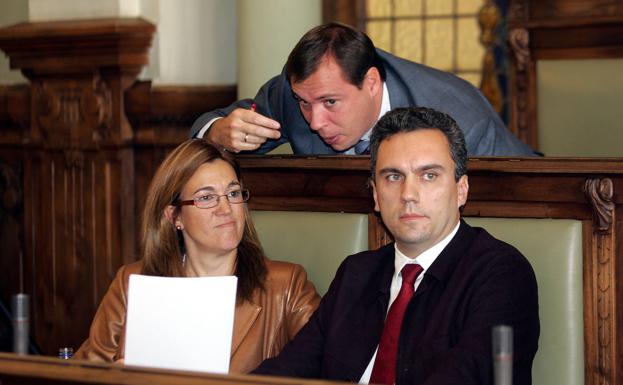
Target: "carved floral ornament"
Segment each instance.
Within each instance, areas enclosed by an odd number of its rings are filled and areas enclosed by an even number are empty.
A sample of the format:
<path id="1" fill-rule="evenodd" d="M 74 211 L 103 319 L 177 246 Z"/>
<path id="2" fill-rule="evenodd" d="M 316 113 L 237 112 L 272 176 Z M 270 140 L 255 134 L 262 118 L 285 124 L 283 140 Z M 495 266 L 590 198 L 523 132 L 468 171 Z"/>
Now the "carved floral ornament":
<path id="1" fill-rule="evenodd" d="M 527 65 L 530 60 L 529 37 L 529 33 L 527 29 L 523 28 L 514 28 L 509 33 L 509 42 L 513 52 L 516 60 L 517 68 L 520 71 L 524 71 Z"/>
<path id="2" fill-rule="evenodd" d="M 593 207 L 593 215 L 595 223 L 596 232 L 609 233 L 611 229 L 615 204 L 612 200 L 613 194 L 613 184 L 611 179 L 607 178 L 596 178 L 594 179 L 587 179 L 585 183 L 584 190 L 585 195 Z"/>
<path id="3" fill-rule="evenodd" d="M 35 112 L 36 122 L 46 144 L 54 143 L 75 146 L 86 139 L 97 142 L 107 138 L 111 135 L 112 117 L 112 98 L 110 88 L 102 79 L 96 76 L 88 81 L 66 80 L 46 80 L 33 82 L 33 105 Z"/>

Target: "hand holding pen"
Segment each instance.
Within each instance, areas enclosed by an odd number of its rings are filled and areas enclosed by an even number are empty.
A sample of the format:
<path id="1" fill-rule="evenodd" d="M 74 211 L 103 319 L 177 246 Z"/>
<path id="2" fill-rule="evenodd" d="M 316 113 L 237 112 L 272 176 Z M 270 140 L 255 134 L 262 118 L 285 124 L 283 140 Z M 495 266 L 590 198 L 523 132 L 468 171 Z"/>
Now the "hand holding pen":
<path id="1" fill-rule="evenodd" d="M 263 115 L 257 111 L 257 105 L 254 101 L 249 108 L 238 108 L 234 110 L 226 117 L 215 121 L 210 128 L 208 132 L 208 140 L 213 143 L 222 146 L 229 151 L 235 152 L 246 151 L 252 151 L 258 148 L 269 139 L 278 139 L 281 135 L 279 130 L 280 123 Z"/>

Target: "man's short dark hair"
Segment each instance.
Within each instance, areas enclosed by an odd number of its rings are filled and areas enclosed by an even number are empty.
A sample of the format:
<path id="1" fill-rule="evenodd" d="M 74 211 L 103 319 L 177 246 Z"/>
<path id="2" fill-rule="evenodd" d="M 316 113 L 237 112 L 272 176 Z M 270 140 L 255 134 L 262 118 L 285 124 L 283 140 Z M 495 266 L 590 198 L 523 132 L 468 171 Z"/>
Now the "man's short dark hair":
<path id="1" fill-rule="evenodd" d="M 450 149 L 450 153 L 455 165 L 455 180 L 458 181 L 462 175 L 465 175 L 467 170 L 467 153 L 464 135 L 455 120 L 449 115 L 431 108 L 419 107 L 408 107 L 406 108 L 397 108 L 385 114 L 377 123 L 373 129 L 370 141 L 371 168 L 372 180 L 375 178 L 375 172 L 378 150 L 381 142 L 398 133 L 405 133 L 425 129 L 435 129 L 440 131 L 444 134 L 448 141 Z"/>
<path id="2" fill-rule="evenodd" d="M 322 58 L 327 54 L 331 55 L 336 61 L 344 73 L 348 81 L 357 87 L 361 87 L 366 73 L 372 67 L 376 67 L 379 71 L 381 78 L 385 81 L 385 72 L 382 61 L 369 37 L 364 33 L 346 25 L 335 23 L 328 23 L 316 27 L 307 32 L 300 40 L 291 52 L 286 63 L 286 77 L 291 82 L 296 83 L 306 80 L 311 74 L 315 72 Z"/>

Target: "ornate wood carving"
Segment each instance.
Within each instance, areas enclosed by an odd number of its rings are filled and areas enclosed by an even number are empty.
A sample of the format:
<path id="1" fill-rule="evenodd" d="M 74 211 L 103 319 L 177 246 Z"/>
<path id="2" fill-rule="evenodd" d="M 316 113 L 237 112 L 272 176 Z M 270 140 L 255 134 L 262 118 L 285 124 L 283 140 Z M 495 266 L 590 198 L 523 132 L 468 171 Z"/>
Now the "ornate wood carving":
<path id="1" fill-rule="evenodd" d="M 524 0 L 516 0 L 510 2 L 508 11 L 508 15 L 509 19 L 514 20 L 524 20 L 528 19 L 529 11 L 528 6 L 529 8 L 528 2 Z"/>
<path id="2" fill-rule="evenodd" d="M 525 71 L 528 63 L 531 59 L 530 60 L 529 39 L 529 32 L 524 28 L 517 28 L 509 31 L 509 42 L 517 64 L 517 71 Z"/>
<path id="3" fill-rule="evenodd" d="M 591 313 L 590 321 L 587 326 L 594 329 L 593 334 L 596 338 L 592 341 L 588 341 L 586 352 L 589 364 L 586 368 L 586 376 L 587 384 L 616 384 L 618 375 L 616 368 L 620 361 L 617 357 L 618 342 L 617 333 L 617 303 L 616 261 L 615 257 L 616 243 L 613 228 L 615 221 L 615 203 L 613 199 L 614 190 L 612 178 L 590 178 L 585 181 L 584 188 L 584 193 L 593 210 L 593 224 L 591 233 L 585 234 L 590 240 L 591 253 L 594 257 L 590 260 L 584 260 L 584 279 L 590 284 L 585 286 L 585 295 L 589 296 L 585 302 L 585 313 Z"/>
<path id="4" fill-rule="evenodd" d="M 72 149 L 92 143 L 97 146 L 103 141 L 111 139 L 113 129 L 112 110 L 112 98 L 110 86 L 97 75 L 92 78 L 73 80 L 69 82 L 64 79 L 58 79 L 32 82 L 33 100 L 33 114 L 36 118 L 37 127 L 40 131 L 42 142 L 46 148 L 64 148 L 69 144 Z"/>
<path id="5" fill-rule="evenodd" d="M 594 226 L 595 230 L 601 233 L 610 233 L 613 220 L 614 210 L 615 205 L 612 200 L 613 194 L 613 184 L 611 179 L 607 178 L 601 179 L 587 179 L 584 186 L 584 192 L 587 198 L 592 205 L 595 225 Z"/>
<path id="6" fill-rule="evenodd" d="M 54 354 L 60 346 L 78 347 L 87 334 L 89 322 L 115 271 L 122 264 L 135 259 L 134 153 L 131 147 L 133 132 L 124 113 L 124 92 L 132 83 L 143 65 L 147 63 L 148 50 L 155 27 L 141 19 L 103 19 L 76 21 L 24 23 L 0 29 L 0 47 L 9 56 L 12 67 L 20 69 L 30 81 L 30 123 L 19 146 L 28 154 L 24 163 L 24 190 L 29 196 L 24 201 L 25 259 L 34 262 L 25 276 L 31 283 L 27 291 L 33 298 L 33 332 L 45 353 Z"/>
<path id="7" fill-rule="evenodd" d="M 493 0 L 486 0 L 479 13 L 479 21 L 481 29 L 480 41 L 485 46 L 485 54 L 483 59 L 482 78 L 480 88 L 498 114 L 502 111 L 502 92 L 498 80 L 495 68 L 494 49 L 496 38 L 494 30 L 500 19 L 500 13 L 498 8 L 495 4 Z"/>
<path id="8" fill-rule="evenodd" d="M 536 101 L 530 99 L 530 87 L 532 74 L 530 70 L 533 67 L 529 47 L 529 33 L 527 29 L 523 28 L 516 28 L 509 31 L 509 41 L 514 60 L 515 70 L 511 77 L 512 82 L 511 87 L 513 97 L 511 102 L 512 114 L 512 120 L 509 128 L 521 139 L 533 147 L 537 148 L 536 136 L 530 136 L 531 113 L 533 109 L 530 105 Z"/>

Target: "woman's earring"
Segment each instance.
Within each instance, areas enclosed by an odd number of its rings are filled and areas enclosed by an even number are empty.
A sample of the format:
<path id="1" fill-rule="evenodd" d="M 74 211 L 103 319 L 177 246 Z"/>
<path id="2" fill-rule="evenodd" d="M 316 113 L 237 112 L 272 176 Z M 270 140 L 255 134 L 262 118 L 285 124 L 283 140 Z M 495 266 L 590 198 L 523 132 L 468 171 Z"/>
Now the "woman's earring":
<path id="1" fill-rule="evenodd" d="M 181 231 L 182 230 L 182 226 L 181 225 L 177 225 L 176 228 L 177 230 Z"/>
<path id="2" fill-rule="evenodd" d="M 185 266 L 186 260 L 187 258 L 186 253 L 183 253 L 182 260 L 182 266 Z"/>

